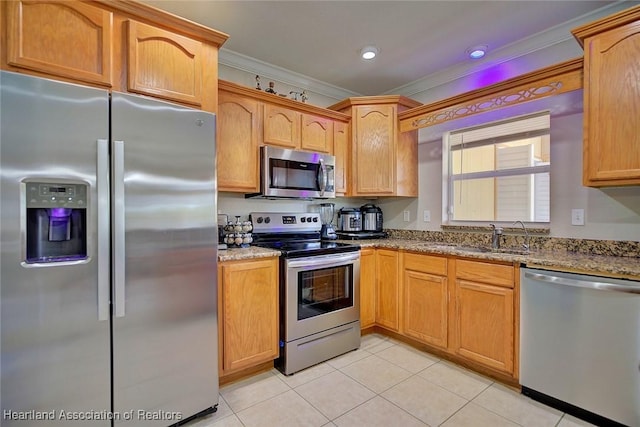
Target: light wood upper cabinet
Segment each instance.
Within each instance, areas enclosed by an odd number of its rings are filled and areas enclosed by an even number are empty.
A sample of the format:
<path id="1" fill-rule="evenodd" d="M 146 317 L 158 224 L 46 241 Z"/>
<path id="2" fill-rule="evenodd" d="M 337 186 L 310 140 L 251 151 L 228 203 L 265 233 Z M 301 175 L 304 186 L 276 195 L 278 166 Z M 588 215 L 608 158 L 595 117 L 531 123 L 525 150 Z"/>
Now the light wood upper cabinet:
<path id="1" fill-rule="evenodd" d="M 147 5 L 133 1 L 24 0 L 0 1 L 3 34 L 0 55 L 2 69 L 123 92 L 128 91 L 163 99 L 216 113 L 218 102 L 218 49 L 227 39 L 227 35 Z"/>
<path id="2" fill-rule="evenodd" d="M 584 120 L 583 185 L 596 187 L 626 185 L 640 185 L 640 83 L 640 5 L 576 29 L 572 32 L 584 46 Z"/>
<path id="3" fill-rule="evenodd" d="M 274 105 L 264 104 L 264 143 L 268 145 L 274 145 L 292 149 L 300 149 L 300 135 L 301 129 L 300 112 Z"/>
<path id="4" fill-rule="evenodd" d="M 376 249 L 361 249 L 360 264 L 360 323 L 362 329 L 375 325 L 376 295 Z"/>
<path id="5" fill-rule="evenodd" d="M 402 329 L 403 334 L 422 342 L 446 349 L 448 344 L 448 295 L 447 258 L 428 255 L 403 253 L 402 289 L 403 299 L 401 308 L 403 324 Z"/>
<path id="6" fill-rule="evenodd" d="M 26 69 L 83 83 L 95 84 L 108 87 L 112 87 L 112 38 L 113 16 L 111 12 L 84 2 L 60 1 L 32 1 L 22 0 L 1 2 L 6 18 L 6 59 L 9 66 Z"/>
<path id="7" fill-rule="evenodd" d="M 334 121 L 333 153 L 335 157 L 336 163 L 334 171 L 335 178 L 335 189 L 338 194 L 344 194 L 348 193 L 348 184 L 349 180 L 348 175 L 348 170 L 347 166 L 349 162 L 349 124 L 347 123 Z"/>
<path id="8" fill-rule="evenodd" d="M 356 112 L 353 125 L 354 133 L 354 149 L 355 195 L 375 195 L 379 194 L 394 195 L 396 166 L 395 162 L 396 146 L 395 125 L 396 109 L 395 105 L 380 105 L 378 106 L 363 106 L 355 108 Z"/>
<path id="9" fill-rule="evenodd" d="M 255 193 L 259 191 L 259 170 L 260 166 L 259 147 L 263 145 L 273 145 L 291 149 L 333 153 L 334 140 L 339 142 L 340 149 L 345 150 L 349 131 L 349 117 L 344 114 L 280 97 L 221 79 L 218 83 L 218 119 L 217 123 L 218 185 L 220 191 Z M 337 159 L 335 175 L 337 189 L 346 186 L 346 171 L 342 163 L 347 157 L 341 154 Z"/>
<path id="10" fill-rule="evenodd" d="M 399 285 L 398 281 L 399 261 L 398 251 L 393 250 L 377 249 L 376 255 L 376 324 L 396 332 L 399 330 Z"/>
<path id="11" fill-rule="evenodd" d="M 418 187 L 417 131 L 406 132 L 400 135 L 398 131 L 398 113 L 412 107 L 418 107 L 420 103 L 401 96 L 382 96 L 374 97 L 349 98 L 328 108 L 352 115 L 350 172 L 351 182 L 350 196 L 403 196 L 418 197 Z"/>
<path id="12" fill-rule="evenodd" d="M 516 323 L 515 318 L 515 274 L 513 265 L 503 265 L 465 260 L 456 260 L 455 303 L 455 333 L 453 339 L 453 349 L 457 354 L 486 366 L 513 376 L 518 376 L 514 370 L 515 364 Z"/>
<path id="13" fill-rule="evenodd" d="M 128 91 L 153 96 L 190 104 L 200 107 L 202 103 L 203 87 L 203 78 L 202 43 L 198 41 L 138 22 L 131 19 L 128 23 Z"/>
<path id="14" fill-rule="evenodd" d="M 301 114 L 301 147 L 303 150 L 326 153 L 333 153 L 334 143 L 334 124 L 332 120 L 319 116 L 307 114 Z"/>
<path id="15" fill-rule="evenodd" d="M 217 178 L 219 191 L 254 193 L 259 191 L 259 147 L 261 143 L 261 104 L 254 99 L 221 90 L 219 94 L 219 100 L 217 120 L 217 141 L 216 145 L 217 159 Z"/>
<path id="16" fill-rule="evenodd" d="M 221 376 L 264 363 L 277 358 L 279 353 L 278 274 L 278 257 L 259 260 L 225 262 L 221 264 L 219 282 L 219 319 L 221 323 L 222 369 Z"/>

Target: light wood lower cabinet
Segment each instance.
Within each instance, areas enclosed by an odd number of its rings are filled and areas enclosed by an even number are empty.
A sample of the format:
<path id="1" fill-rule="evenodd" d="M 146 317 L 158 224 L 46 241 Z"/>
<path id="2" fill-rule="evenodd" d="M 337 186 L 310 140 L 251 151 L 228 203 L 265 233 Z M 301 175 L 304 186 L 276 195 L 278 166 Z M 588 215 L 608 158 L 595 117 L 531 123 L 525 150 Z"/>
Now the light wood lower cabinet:
<path id="1" fill-rule="evenodd" d="M 513 266 L 466 260 L 456 260 L 456 276 L 454 294 L 455 332 L 452 342 L 454 351 L 459 355 L 491 368 L 514 375 L 515 342 L 515 272 Z"/>
<path id="2" fill-rule="evenodd" d="M 512 264 L 480 261 L 455 257 L 413 253 L 388 249 L 377 249 L 367 248 L 361 252 L 361 323 L 363 328 L 376 326 L 389 330 L 450 355 L 453 360 L 466 362 L 484 372 L 515 380 L 518 373 L 518 328 L 519 268 Z M 370 312 L 375 306 L 375 316 Z"/>
<path id="3" fill-rule="evenodd" d="M 360 261 L 360 321 L 362 329 L 375 325 L 376 295 L 376 266 L 375 249 L 362 249 Z"/>
<path id="4" fill-rule="evenodd" d="M 398 261 L 399 259 L 398 252 L 394 250 L 378 249 L 376 253 L 376 313 L 375 317 L 377 325 L 395 331 L 399 331 L 399 287 L 398 278 L 399 268 Z"/>
<path id="5" fill-rule="evenodd" d="M 447 269 L 447 259 L 443 257 L 405 253 L 403 257 L 402 286 L 403 299 L 402 303 L 403 323 L 402 330 L 405 335 L 422 342 L 446 349 L 448 344 L 448 290 Z"/>
<path id="6" fill-rule="evenodd" d="M 218 292 L 220 362 L 219 369 L 220 377 L 276 359 L 279 353 L 279 322 L 278 263 L 277 257 L 259 260 L 223 262 L 219 265 Z"/>

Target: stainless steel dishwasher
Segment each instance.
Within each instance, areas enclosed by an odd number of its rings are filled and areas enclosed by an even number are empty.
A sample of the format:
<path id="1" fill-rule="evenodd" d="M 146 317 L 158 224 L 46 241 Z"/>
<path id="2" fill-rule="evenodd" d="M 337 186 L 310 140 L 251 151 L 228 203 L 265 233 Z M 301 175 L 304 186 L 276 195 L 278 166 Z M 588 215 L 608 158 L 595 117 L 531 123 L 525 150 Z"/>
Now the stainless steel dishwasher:
<path id="1" fill-rule="evenodd" d="M 613 425 L 640 426 L 640 282 L 534 269 L 522 268 L 521 272 L 520 331 L 520 379 L 523 394 L 598 425 Z"/>

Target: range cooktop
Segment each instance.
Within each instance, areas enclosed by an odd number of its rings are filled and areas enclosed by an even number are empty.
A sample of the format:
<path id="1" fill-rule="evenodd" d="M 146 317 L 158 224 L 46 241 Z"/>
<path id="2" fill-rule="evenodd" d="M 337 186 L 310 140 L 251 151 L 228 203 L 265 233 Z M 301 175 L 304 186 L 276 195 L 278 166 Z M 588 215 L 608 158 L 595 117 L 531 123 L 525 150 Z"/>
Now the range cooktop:
<path id="1" fill-rule="evenodd" d="M 360 246 L 355 244 L 341 243 L 333 241 L 321 240 L 320 235 L 321 224 L 318 213 L 273 213 L 255 212 L 250 215 L 253 225 L 253 231 L 254 245 L 278 250 L 282 252 L 282 256 L 288 258 L 326 255 L 360 250 Z"/>

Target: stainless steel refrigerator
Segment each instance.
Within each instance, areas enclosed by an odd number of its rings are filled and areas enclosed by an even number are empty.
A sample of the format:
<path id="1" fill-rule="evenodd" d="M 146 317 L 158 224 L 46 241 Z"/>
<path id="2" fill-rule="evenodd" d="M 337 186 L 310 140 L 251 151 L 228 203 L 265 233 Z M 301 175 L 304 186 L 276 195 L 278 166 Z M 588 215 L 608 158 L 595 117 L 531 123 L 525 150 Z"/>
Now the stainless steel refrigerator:
<path id="1" fill-rule="evenodd" d="M 3 426 L 89 425 L 94 426 L 167 426 L 216 407 L 218 400 L 217 351 L 217 246 L 215 158 L 215 115 L 152 99 L 6 72 L 1 73 L 0 203 L 1 215 L 1 412 Z"/>

